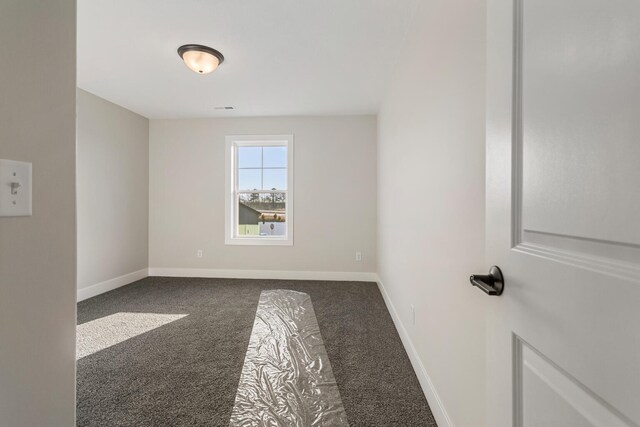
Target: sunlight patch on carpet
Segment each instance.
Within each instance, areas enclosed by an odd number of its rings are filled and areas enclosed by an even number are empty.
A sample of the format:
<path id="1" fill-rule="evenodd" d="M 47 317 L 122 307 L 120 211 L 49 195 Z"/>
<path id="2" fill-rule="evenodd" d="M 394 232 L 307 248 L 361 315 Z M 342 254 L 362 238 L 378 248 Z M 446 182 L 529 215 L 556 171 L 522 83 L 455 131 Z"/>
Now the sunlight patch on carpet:
<path id="1" fill-rule="evenodd" d="M 77 360 L 105 349 L 147 332 L 185 317 L 189 314 L 132 313 L 130 312 L 120 312 L 111 315 L 93 320 L 77 326 L 77 337 L 76 360 Z"/>

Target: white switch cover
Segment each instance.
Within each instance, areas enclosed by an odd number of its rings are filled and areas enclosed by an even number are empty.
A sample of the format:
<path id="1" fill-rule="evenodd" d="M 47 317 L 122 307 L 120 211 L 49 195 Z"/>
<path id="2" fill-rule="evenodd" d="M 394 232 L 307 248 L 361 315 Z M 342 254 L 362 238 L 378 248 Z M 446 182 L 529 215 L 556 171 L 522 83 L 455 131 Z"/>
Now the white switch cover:
<path id="1" fill-rule="evenodd" d="M 32 216 L 32 163 L 0 159 L 0 217 L 23 216 Z"/>

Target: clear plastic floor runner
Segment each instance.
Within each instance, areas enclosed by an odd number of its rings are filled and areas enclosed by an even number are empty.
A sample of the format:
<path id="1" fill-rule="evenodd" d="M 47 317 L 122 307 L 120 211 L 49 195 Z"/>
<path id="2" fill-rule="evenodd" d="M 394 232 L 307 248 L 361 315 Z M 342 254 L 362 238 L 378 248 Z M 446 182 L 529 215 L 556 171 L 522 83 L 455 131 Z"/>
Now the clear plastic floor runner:
<path id="1" fill-rule="evenodd" d="M 252 332 L 245 359 L 230 421 L 230 427 L 241 427 L 258 426 L 273 427 L 348 426 L 346 415 L 320 332 L 310 297 L 304 293 L 287 290 L 268 290 L 261 293 Z"/>

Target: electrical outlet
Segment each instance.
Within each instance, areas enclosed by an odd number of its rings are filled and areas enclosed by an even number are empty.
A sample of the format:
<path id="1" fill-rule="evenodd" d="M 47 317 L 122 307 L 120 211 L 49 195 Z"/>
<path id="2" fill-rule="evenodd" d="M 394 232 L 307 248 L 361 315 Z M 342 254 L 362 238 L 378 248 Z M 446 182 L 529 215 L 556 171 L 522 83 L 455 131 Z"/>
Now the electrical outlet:
<path id="1" fill-rule="evenodd" d="M 415 310 L 415 306 L 414 305 L 410 305 L 411 311 L 411 320 L 412 326 L 415 326 L 416 316 Z"/>
<path id="2" fill-rule="evenodd" d="M 199 249 L 198 251 L 197 249 L 197 254 L 195 255 L 199 258 L 202 258 L 203 256 L 203 250 Z"/>
<path id="3" fill-rule="evenodd" d="M 361 262 L 362 260 L 362 253 L 360 252 L 356 252 L 355 255 L 355 259 L 357 262 Z"/>

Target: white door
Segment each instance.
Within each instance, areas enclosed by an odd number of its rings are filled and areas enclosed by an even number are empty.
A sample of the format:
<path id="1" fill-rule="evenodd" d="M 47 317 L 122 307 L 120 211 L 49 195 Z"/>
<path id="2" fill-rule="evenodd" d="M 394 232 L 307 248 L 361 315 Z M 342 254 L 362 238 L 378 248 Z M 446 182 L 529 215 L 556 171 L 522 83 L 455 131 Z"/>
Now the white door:
<path id="1" fill-rule="evenodd" d="M 640 426 L 640 0 L 488 0 L 487 109 L 487 267 L 496 263 L 505 275 L 505 286 L 503 295 L 486 297 L 491 308 L 487 340 L 488 371 L 487 422 L 488 427 L 517 426 L 535 427 Z"/>

